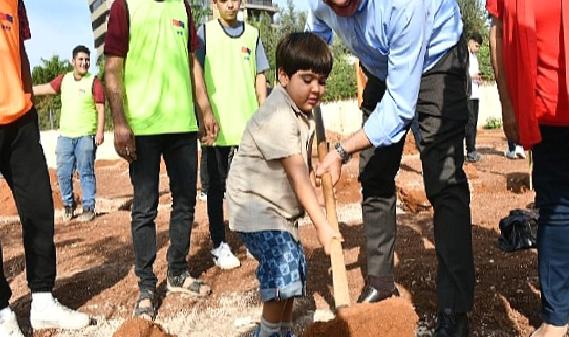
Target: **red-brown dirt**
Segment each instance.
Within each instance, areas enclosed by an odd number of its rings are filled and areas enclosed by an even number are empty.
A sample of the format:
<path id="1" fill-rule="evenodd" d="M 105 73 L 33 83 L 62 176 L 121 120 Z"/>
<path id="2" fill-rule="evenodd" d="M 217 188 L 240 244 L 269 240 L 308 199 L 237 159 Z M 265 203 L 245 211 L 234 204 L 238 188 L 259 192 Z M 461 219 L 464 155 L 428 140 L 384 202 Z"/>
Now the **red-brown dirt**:
<path id="1" fill-rule="evenodd" d="M 479 152 L 484 156 L 479 163 L 464 165 L 470 180 L 476 279 L 475 305 L 471 317 L 471 337 L 512 337 L 529 335 L 540 322 L 540 300 L 537 273 L 537 254 L 532 250 L 506 254 L 497 249 L 498 221 L 515 208 L 525 208 L 533 202 L 534 193 L 523 188 L 513 188 L 516 180 L 526 184 L 526 180 L 509 179 L 527 173 L 529 168 L 527 160 L 507 160 L 502 154 L 507 144 L 500 130 L 480 131 L 477 139 Z M 64 224 L 56 220 L 55 237 L 58 260 L 58 276 L 54 292 L 62 303 L 105 319 L 122 319 L 130 317 L 137 294 L 137 280 L 133 270 L 133 255 L 130 228 L 130 210 L 123 209 L 101 214 L 92 222 Z M 244 247 L 235 233 L 228 232 L 228 242 L 242 263 L 241 268 L 225 271 L 215 268 L 210 256 L 211 245 L 204 201 L 198 201 L 192 232 L 188 263 L 191 273 L 204 279 L 213 288 L 212 296 L 202 299 L 189 299 L 165 293 L 166 250 L 168 246 L 169 196 L 167 175 L 162 170 L 160 181 L 160 205 L 156 223 L 158 252 L 154 268 L 159 281 L 157 293 L 160 303 L 158 314 L 161 323 L 180 313 L 195 310 L 200 313 L 220 307 L 222 299 L 230 296 L 257 293 L 258 284 L 255 278 L 256 261 L 248 258 Z M 397 215 L 398 226 L 395 275 L 396 281 L 406 300 L 414 306 L 420 325 L 428 330 L 433 328 L 436 305 L 436 261 L 433 233 L 433 216 L 430 207 L 418 207 L 405 195 L 415 195 L 419 205 L 425 205 L 420 159 L 416 153 L 404 156 L 397 180 L 398 192 L 408 212 Z M 28 318 L 30 299 L 26 278 L 21 226 L 15 221 L 1 222 L 2 217 L 13 217 L 15 210 L 6 211 L 12 195 L 0 178 L 0 233 L 4 262 L 4 271 L 13 292 L 11 304 L 27 337 L 49 337 L 58 335 L 53 331 L 38 331 L 32 334 Z M 313 225 L 301 226 L 300 233 L 308 263 L 307 297 L 296 304 L 294 317 L 301 317 L 314 310 L 335 307 L 331 290 L 330 261 L 319 245 Z M 351 299 L 354 303 L 364 283 L 365 267 L 365 233 L 360 219 L 340 223 Z M 97 161 L 97 197 L 113 200 L 133 197 L 125 161 Z M 339 208 L 360 202 L 360 187 L 357 181 L 357 159 L 343 167 L 342 179 L 336 189 Z M 217 336 L 192 330 L 192 334 L 179 334 L 168 326 L 168 330 L 180 336 Z M 233 316 L 218 319 L 232 325 Z M 52 189 L 57 192 L 57 181 L 52 178 Z M 253 305 L 260 305 L 258 298 L 253 298 Z M 197 323 L 193 322 L 189 328 L 194 329 Z M 306 326 L 300 326 L 299 336 Z"/>
<path id="2" fill-rule="evenodd" d="M 350 307 L 341 309 L 336 313 L 336 317 L 332 320 L 328 322 L 317 322 L 311 325 L 305 332 L 303 337 L 375 337 L 379 336 L 384 337 L 412 337 L 416 335 L 416 331 L 418 318 L 414 308 L 407 299 L 401 298 L 392 298 L 382 302 L 371 304 L 355 304 Z"/>
<path id="3" fill-rule="evenodd" d="M 132 318 L 125 321 L 113 335 L 113 337 L 174 337 L 176 336 L 166 333 L 162 327 L 157 324 L 141 318 Z"/>

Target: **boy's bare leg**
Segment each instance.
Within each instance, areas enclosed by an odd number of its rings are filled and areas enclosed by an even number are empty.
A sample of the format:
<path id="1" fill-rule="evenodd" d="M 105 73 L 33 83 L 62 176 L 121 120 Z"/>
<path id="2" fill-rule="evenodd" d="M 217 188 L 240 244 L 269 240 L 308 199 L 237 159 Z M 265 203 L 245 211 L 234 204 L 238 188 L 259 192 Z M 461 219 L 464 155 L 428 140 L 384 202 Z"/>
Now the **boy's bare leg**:
<path id="1" fill-rule="evenodd" d="M 283 320 L 286 307 L 289 301 L 285 300 L 283 301 L 272 301 L 264 302 L 261 323 L 259 328 L 256 337 L 269 337 L 276 336 L 280 335 L 281 329 L 281 321 Z"/>
<path id="2" fill-rule="evenodd" d="M 290 298 L 285 301 L 286 305 L 284 310 L 283 315 L 281 322 L 281 334 L 282 336 L 286 336 L 290 333 L 292 335 L 293 326 L 292 321 L 292 317 L 294 302 L 294 298 Z"/>

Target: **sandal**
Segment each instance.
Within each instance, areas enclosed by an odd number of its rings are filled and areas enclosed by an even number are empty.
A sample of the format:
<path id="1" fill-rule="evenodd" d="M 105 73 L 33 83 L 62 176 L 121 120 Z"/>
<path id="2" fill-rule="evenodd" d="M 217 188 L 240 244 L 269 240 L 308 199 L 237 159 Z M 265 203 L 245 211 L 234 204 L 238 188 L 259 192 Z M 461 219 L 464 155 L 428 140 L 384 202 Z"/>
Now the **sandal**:
<path id="1" fill-rule="evenodd" d="M 156 311 L 154 297 L 154 291 L 147 289 L 141 289 L 138 298 L 137 298 L 133 312 L 133 317 L 140 317 L 149 320 L 153 322 L 156 316 Z M 149 307 L 140 305 L 145 301 L 149 301 L 151 305 Z"/>
<path id="2" fill-rule="evenodd" d="M 168 275 L 167 280 L 167 287 L 168 291 L 173 292 L 177 292 L 187 294 L 192 296 L 203 297 L 208 295 L 211 293 L 211 289 L 204 281 L 197 279 L 192 278 L 188 271 L 186 271 L 180 275 L 175 276 L 173 275 Z"/>

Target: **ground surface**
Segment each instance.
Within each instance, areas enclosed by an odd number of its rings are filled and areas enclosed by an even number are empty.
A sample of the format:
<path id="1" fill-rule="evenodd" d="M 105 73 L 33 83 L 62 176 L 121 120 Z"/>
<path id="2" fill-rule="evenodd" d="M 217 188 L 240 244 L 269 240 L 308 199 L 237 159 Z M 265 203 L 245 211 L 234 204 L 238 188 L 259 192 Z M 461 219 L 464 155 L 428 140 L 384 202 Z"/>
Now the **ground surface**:
<path id="1" fill-rule="evenodd" d="M 514 208 L 525 208 L 532 202 L 534 195 L 528 191 L 528 162 L 523 160 L 511 161 L 502 157 L 506 142 L 500 131 L 481 131 L 477 142 L 483 158 L 479 163 L 464 165 L 471 184 L 473 232 L 476 269 L 476 290 L 475 307 L 471 317 L 472 337 L 527 336 L 539 322 L 539 293 L 537 279 L 537 256 L 534 250 L 506 254 L 497 249 L 498 221 Z M 130 206 L 132 193 L 126 163 L 119 161 L 97 161 L 98 210 L 102 213 L 93 222 L 64 224 L 56 219 L 56 242 L 58 258 L 58 276 L 55 293 L 61 302 L 89 313 L 97 319 L 97 324 L 77 332 L 47 331 L 34 332 L 33 337 L 70 337 L 81 336 L 94 337 L 125 336 L 118 328 L 130 315 L 137 294 L 130 235 Z M 159 280 L 160 307 L 157 321 L 169 333 L 176 336 L 244 336 L 253 329 L 260 316 L 260 304 L 256 292 L 257 283 L 254 276 L 256 261 L 247 258 L 245 249 L 234 234 L 229 233 L 229 241 L 243 264 L 238 270 L 222 271 L 214 267 L 209 254 L 210 244 L 204 202 L 198 201 L 192 235 L 192 245 L 189 263 L 192 274 L 203 278 L 212 286 L 213 295 L 205 299 L 196 299 L 166 294 L 165 283 L 169 206 L 168 180 L 164 172 L 161 177 L 161 195 L 157 222 L 158 254 L 155 267 Z M 386 310 L 389 314 L 376 316 L 377 312 L 368 308 L 362 309 L 356 318 L 376 318 L 388 322 L 414 322 L 413 310 L 419 319 L 419 326 L 413 336 L 432 336 L 435 311 L 435 281 L 436 269 L 433 236 L 432 212 L 422 190 L 421 165 L 411 143 L 407 148 L 397 181 L 401 203 L 398 219 L 398 228 L 396 280 L 404 298 Z M 360 198 L 357 180 L 357 160 L 352 160 L 343 173 L 342 180 L 337 187 L 338 207 L 352 301 L 356 299 L 363 284 L 365 255 L 361 248 L 364 243 L 359 204 Z M 14 293 L 11 302 L 28 337 L 32 336 L 27 318 L 30 302 L 25 279 L 25 259 L 21 241 L 21 230 L 6 182 L 0 179 L 0 239 L 2 243 L 5 271 Z M 308 296 L 297 303 L 295 310 L 296 324 L 300 335 L 313 321 L 333 318 L 327 310 L 333 306 L 329 260 L 318 245 L 313 228 L 309 224 L 301 227 L 301 235 L 305 248 L 309 267 Z M 380 334 L 368 334 L 375 336 L 407 336 L 400 330 L 389 334 L 385 326 Z M 56 179 L 51 179 L 57 206 L 59 205 Z M 312 330 L 305 332 L 307 336 L 334 336 L 330 334 L 316 334 Z M 149 330 L 148 336 L 161 336 L 159 330 Z M 348 313 L 341 316 L 354 321 L 353 314 Z M 368 335 L 349 332 L 352 337 Z M 138 336 L 128 331 L 128 336 Z"/>

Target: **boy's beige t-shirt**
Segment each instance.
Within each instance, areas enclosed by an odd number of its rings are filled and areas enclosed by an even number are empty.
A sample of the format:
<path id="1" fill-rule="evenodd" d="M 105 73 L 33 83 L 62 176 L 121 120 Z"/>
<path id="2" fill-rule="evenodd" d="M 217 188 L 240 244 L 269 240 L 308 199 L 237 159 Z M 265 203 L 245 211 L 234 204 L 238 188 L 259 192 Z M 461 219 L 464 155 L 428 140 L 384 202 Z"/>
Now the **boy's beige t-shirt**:
<path id="1" fill-rule="evenodd" d="M 298 201 L 280 160 L 293 155 L 301 154 L 309 168 L 311 164 L 310 157 L 315 124 L 311 115 L 306 115 L 297 107 L 284 89 L 278 85 L 272 92 L 263 105 L 255 113 L 248 123 L 238 150 L 232 162 L 227 181 L 227 195 L 229 211 L 229 226 L 231 230 L 239 232 L 280 231 L 288 231 L 297 239 L 297 220 L 304 215 L 304 210 Z"/>

